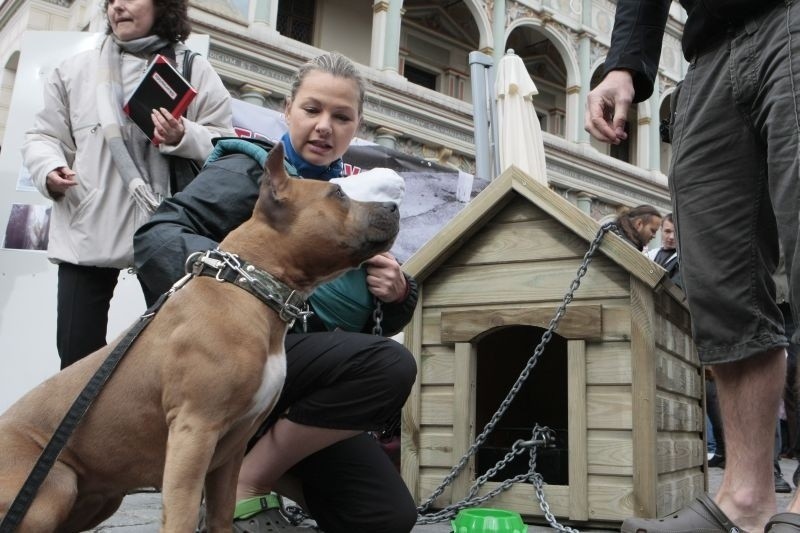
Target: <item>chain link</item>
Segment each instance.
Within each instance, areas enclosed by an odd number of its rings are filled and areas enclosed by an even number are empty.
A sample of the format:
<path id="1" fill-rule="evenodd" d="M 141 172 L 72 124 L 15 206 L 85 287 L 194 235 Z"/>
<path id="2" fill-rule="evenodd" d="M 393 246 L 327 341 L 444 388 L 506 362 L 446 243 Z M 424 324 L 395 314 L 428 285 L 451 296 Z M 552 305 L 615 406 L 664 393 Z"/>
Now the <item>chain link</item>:
<path id="1" fill-rule="evenodd" d="M 378 298 L 374 298 L 375 308 L 372 316 L 374 323 L 372 331 L 374 335 L 382 336 L 383 332 L 381 323 L 383 318 L 383 312 L 381 302 Z"/>
<path id="2" fill-rule="evenodd" d="M 533 484 L 540 507 L 546 519 L 553 529 L 566 532 L 578 532 L 576 530 L 558 523 L 551 511 L 544 495 L 543 482 L 541 475 L 535 472 L 536 450 L 540 443 L 548 443 L 552 436 L 552 429 L 534 426 L 531 441 L 516 441 L 509 452 L 491 469 L 477 479 L 464 499 L 436 512 L 425 514 L 435 501 L 463 470 L 471 458 L 492 432 L 529 376 L 551 338 L 581 282 L 596 251 L 606 233 L 616 227 L 613 222 L 601 226 L 584 256 L 575 277 L 528 362 L 503 401 L 466 452 L 427 500 L 418 507 L 418 524 L 431 524 L 454 518 L 459 510 L 480 504 L 508 489 L 515 483 L 529 481 Z M 516 456 L 524 451 L 522 444 L 530 444 L 529 472 L 507 480 L 484 496 L 479 497 L 475 496 L 481 487 L 489 478 L 502 469 Z"/>

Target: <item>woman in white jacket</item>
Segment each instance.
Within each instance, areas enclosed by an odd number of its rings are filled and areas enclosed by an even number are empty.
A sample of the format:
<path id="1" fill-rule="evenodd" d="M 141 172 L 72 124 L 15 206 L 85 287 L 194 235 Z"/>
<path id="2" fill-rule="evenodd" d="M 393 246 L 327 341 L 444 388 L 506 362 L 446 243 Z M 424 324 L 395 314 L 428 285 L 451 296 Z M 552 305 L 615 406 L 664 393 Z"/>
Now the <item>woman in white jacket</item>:
<path id="1" fill-rule="evenodd" d="M 108 33 L 96 49 L 71 57 L 54 70 L 44 88 L 45 105 L 27 134 L 23 150 L 24 161 L 40 193 L 53 200 L 48 251 L 49 259 L 58 264 L 57 347 L 63 368 L 106 344 L 108 309 L 120 270 L 133 266 L 132 234 L 148 218 L 160 200 L 170 194 L 170 155 L 202 163 L 212 149 L 211 138 L 232 135 L 230 95 L 206 59 L 198 56 L 193 59 L 190 83 L 199 91 L 183 117 L 173 118 L 165 109 L 153 110 L 153 142 L 123 114 L 123 103 L 141 78 L 151 59 L 158 53 L 175 60 L 179 69 L 188 50 L 183 42 L 191 31 L 187 12 L 188 0 L 105 0 Z"/>

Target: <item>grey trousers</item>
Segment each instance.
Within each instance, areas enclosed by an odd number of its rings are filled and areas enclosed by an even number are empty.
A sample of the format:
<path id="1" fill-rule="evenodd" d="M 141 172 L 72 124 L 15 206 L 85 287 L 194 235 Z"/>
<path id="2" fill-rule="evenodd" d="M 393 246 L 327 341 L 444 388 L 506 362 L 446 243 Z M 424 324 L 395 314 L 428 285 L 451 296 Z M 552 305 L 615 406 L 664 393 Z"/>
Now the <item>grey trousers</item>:
<path id="1" fill-rule="evenodd" d="M 722 43 L 697 55 L 691 63 L 678 95 L 672 134 L 673 156 L 669 180 L 678 235 L 683 281 L 692 317 L 693 334 L 700 359 L 707 364 L 737 361 L 786 344 L 782 315 L 776 303 L 773 277 L 781 245 L 785 254 L 790 286 L 790 297 L 795 317 L 800 299 L 800 259 L 798 255 L 798 220 L 800 205 L 800 3 L 781 3 L 736 28 L 731 27 Z"/>

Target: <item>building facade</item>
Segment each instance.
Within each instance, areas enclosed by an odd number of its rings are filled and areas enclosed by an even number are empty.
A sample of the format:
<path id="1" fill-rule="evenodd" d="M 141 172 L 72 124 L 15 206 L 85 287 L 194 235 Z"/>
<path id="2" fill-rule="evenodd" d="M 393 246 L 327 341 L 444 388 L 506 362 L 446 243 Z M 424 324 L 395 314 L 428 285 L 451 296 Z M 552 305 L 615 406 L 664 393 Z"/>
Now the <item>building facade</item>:
<path id="1" fill-rule="evenodd" d="M 479 50 L 497 61 L 508 48 L 521 56 L 540 93 L 533 99 L 542 127 L 550 186 L 597 220 L 613 213 L 618 207 L 650 203 L 668 211 L 669 201 L 666 178 L 670 147 L 659 140 L 659 121 L 668 115 L 669 95 L 686 70 L 679 42 L 685 14 L 676 2 L 670 14 L 656 87 L 652 96 L 636 107 L 630 118 L 629 141 L 613 148 L 591 140 L 583 128 L 586 95 L 602 76 L 602 65 L 610 40 L 616 2 L 606 0 L 190 0 L 190 11 L 194 32 L 210 35 L 209 59 L 234 97 L 273 109 L 281 109 L 295 67 L 322 50 L 338 50 L 356 61 L 369 84 L 361 137 L 475 174 L 473 106 L 468 55 Z M 0 7 L 0 140 L 4 134 L 12 90 L 26 90 L 15 86 L 20 37 L 25 30 L 104 31 L 105 23 L 101 0 L 5 0 Z"/>

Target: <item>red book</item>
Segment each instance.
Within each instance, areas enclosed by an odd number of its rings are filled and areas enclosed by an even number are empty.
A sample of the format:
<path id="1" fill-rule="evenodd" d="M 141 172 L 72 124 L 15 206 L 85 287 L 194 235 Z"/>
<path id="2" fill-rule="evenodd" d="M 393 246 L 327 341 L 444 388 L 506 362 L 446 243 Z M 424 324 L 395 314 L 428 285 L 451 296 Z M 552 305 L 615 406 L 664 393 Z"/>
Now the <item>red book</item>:
<path id="1" fill-rule="evenodd" d="M 124 106 L 124 111 L 148 138 L 153 139 L 154 127 L 151 116 L 152 110 L 164 107 L 176 118 L 180 117 L 197 94 L 196 90 L 191 85 L 173 66 L 163 55 L 158 54 L 148 67 L 138 85 Z"/>

